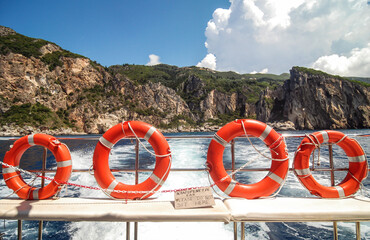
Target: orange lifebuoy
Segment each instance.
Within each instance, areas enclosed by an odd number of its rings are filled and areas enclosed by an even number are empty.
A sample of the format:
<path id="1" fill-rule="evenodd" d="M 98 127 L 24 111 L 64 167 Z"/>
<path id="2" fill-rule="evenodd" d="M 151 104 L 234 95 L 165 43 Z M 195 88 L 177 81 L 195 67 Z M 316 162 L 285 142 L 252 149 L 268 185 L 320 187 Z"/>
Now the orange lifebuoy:
<path id="1" fill-rule="evenodd" d="M 116 125 L 111 128 L 100 138 L 93 155 L 93 166 L 95 178 L 100 187 L 113 197 L 123 199 L 135 199 L 140 198 L 144 199 L 154 194 L 154 191 L 158 190 L 161 187 L 168 176 L 171 164 L 170 153 L 170 148 L 164 136 L 154 127 L 146 123 L 138 121 L 128 121 Z M 109 160 L 109 154 L 113 146 L 121 139 L 125 137 L 135 137 L 133 136 L 146 139 L 152 147 L 156 156 L 156 162 L 154 170 L 150 177 L 145 180 L 145 181 L 135 185 L 128 185 L 118 181 L 116 179 L 110 171 L 108 160 Z"/>
<path id="2" fill-rule="evenodd" d="M 283 183 L 288 171 L 289 166 L 288 155 L 286 151 L 286 146 L 284 140 L 280 134 L 264 123 L 254 120 L 245 119 L 243 120 L 238 120 L 228 123 L 217 132 L 210 143 L 207 156 L 207 163 L 211 177 L 221 191 L 232 197 L 239 197 L 251 199 L 268 196 L 275 192 L 281 185 Z M 236 137 L 244 135 L 245 131 L 249 135 L 260 138 L 270 149 L 272 162 L 269 172 L 265 178 L 258 182 L 253 184 L 242 184 L 233 180 L 227 173 L 223 164 L 223 154 L 226 144 Z"/>
<path id="3" fill-rule="evenodd" d="M 32 146 L 37 145 L 45 147 L 51 151 L 56 159 L 57 163 L 57 169 L 53 181 L 44 187 L 40 188 L 32 187 L 25 182 L 17 169 L 11 167 L 3 166 L 3 173 L 4 179 L 8 187 L 14 191 L 21 199 L 46 199 L 52 197 L 60 190 L 60 186 L 67 182 L 72 172 L 72 162 L 70 153 L 67 147 L 52 136 L 44 134 L 36 134 L 34 135 L 28 135 L 21 138 L 16 141 L 13 146 L 5 155 L 3 162 L 7 164 L 18 168 L 22 156 L 25 151 Z"/>
<path id="4" fill-rule="evenodd" d="M 356 192 L 359 189 L 361 181 L 367 177 L 368 170 L 368 166 L 364 151 L 357 141 L 348 137 L 343 132 L 328 130 L 326 131 L 319 131 L 307 136 L 302 141 L 296 153 L 293 166 L 295 174 L 303 185 L 309 190 L 311 194 L 325 198 L 342 198 L 350 196 Z M 315 148 L 316 148 L 320 145 L 327 143 L 336 144 L 344 150 L 349 160 L 349 170 L 343 181 L 337 185 L 332 187 L 327 187 L 320 184 L 313 177 L 309 168 L 309 162 L 311 154 Z"/>

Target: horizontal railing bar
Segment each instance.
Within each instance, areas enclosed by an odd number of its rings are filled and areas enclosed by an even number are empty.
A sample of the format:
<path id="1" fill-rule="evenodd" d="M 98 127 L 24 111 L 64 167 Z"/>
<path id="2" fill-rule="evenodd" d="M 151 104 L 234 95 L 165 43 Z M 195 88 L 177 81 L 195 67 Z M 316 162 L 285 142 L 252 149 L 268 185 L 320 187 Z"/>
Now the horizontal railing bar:
<path id="1" fill-rule="evenodd" d="M 205 171 L 208 169 L 204 168 L 173 168 L 175 169 L 170 169 L 171 172 L 188 172 Z M 337 168 L 333 169 L 327 168 L 317 168 L 313 169 L 310 169 L 310 171 L 348 171 L 348 168 Z M 238 171 L 246 172 L 250 172 L 257 171 L 255 172 L 262 171 L 270 171 L 270 168 L 252 168 L 248 169 L 242 169 Z M 133 169 L 111 169 L 111 172 L 134 172 L 137 170 Z M 90 172 L 90 170 L 91 169 L 73 169 L 72 172 Z M 138 172 L 151 172 L 155 169 L 137 169 Z M 48 173 L 53 173 L 57 171 L 55 170 L 46 170 L 43 172 Z M 42 172 L 41 168 L 40 170 L 28 170 L 26 171 L 33 172 Z M 289 167 L 289 171 L 293 171 L 294 169 Z M 224 169 L 227 171 L 232 171 L 232 169 Z M 92 170 L 91 170 L 92 173 L 94 171 Z"/>
<path id="2" fill-rule="evenodd" d="M 180 136 L 165 136 L 166 139 L 210 139 L 214 137 L 214 135 L 184 135 Z M 88 137 L 61 136 L 57 137 L 60 140 L 91 140 L 91 141 L 95 140 L 99 140 L 100 136 Z M 303 134 L 281 134 L 286 138 L 302 138 L 306 136 L 306 135 L 302 133 Z M 346 134 L 347 136 L 352 137 L 370 137 L 370 133 L 365 133 L 367 134 Z M 0 141 L 3 140 L 16 140 L 20 138 L 21 137 L 0 137 Z M 245 136 L 241 136 L 236 138 L 237 139 L 247 138 Z M 133 137 L 126 137 L 128 138 L 123 138 L 126 139 L 136 139 Z M 256 138 L 256 137 L 249 135 L 248 137 L 252 138 Z"/>

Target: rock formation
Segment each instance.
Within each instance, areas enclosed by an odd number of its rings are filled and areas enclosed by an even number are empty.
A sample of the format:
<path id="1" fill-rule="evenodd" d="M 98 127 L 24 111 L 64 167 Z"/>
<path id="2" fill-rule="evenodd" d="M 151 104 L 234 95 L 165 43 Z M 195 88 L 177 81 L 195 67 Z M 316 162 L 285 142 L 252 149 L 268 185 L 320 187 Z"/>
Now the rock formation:
<path id="1" fill-rule="evenodd" d="M 215 131 L 224 124 L 237 118 L 256 118 L 280 129 L 326 129 L 349 128 L 370 128 L 370 106 L 369 87 L 344 79 L 319 72 L 296 67 L 291 69 L 290 80 L 272 79 L 228 72 L 218 72 L 192 67 L 181 68 L 166 65 L 150 67 L 146 66 L 122 65 L 103 67 L 87 58 L 67 51 L 53 43 L 39 39 L 28 38 L 8 28 L 0 26 L 0 135 L 22 135 L 37 131 L 54 134 L 94 133 L 102 133 L 123 120 L 138 120 L 147 122 L 167 131 Z"/>
<path id="2" fill-rule="evenodd" d="M 337 76 L 333 76 L 322 72 L 296 67 L 290 71 L 291 77 L 282 86 L 273 91 L 267 90 L 262 94 L 257 105 L 258 107 L 257 118 L 262 121 L 273 122 L 282 122 L 289 121 L 293 123 L 296 129 L 335 129 L 358 128 L 370 128 L 370 88 Z"/>
<path id="3" fill-rule="evenodd" d="M 166 87 L 159 83 L 149 83 L 138 86 L 126 77 L 117 75 L 113 76 L 99 65 L 93 64 L 89 59 L 82 57 L 58 57 L 62 64 L 51 70 L 49 65 L 41 59 L 47 54 L 52 54 L 59 51 L 64 51 L 58 46 L 49 42 L 40 48 L 40 57 L 27 57 L 19 53 L 10 52 L 6 54 L 0 54 L 0 113 L 3 114 L 9 110 L 11 106 L 29 103 L 33 104 L 40 103 L 55 112 L 66 114 L 67 120 L 73 124 L 76 131 L 90 133 L 101 133 L 123 120 L 137 120 L 146 121 L 156 125 L 167 124 L 174 118 L 179 115 L 191 118 L 192 120 L 193 116 L 186 103 L 174 90 Z M 0 32 L 2 37 L 16 33 L 2 26 Z M 4 132 L 9 128 L 3 127 Z M 13 124 L 8 122 L 8 126 Z M 22 131 L 21 127 L 18 132 Z M 34 126 L 37 128 L 42 126 Z"/>

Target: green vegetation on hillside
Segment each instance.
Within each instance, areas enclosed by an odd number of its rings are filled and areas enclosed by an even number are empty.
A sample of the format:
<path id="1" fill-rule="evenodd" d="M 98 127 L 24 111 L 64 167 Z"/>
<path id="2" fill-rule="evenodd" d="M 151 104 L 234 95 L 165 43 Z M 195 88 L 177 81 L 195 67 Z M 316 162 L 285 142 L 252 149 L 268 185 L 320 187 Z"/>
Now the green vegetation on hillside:
<path id="1" fill-rule="evenodd" d="M 347 80 L 347 79 L 342 77 L 338 75 L 332 75 L 322 71 L 304 67 L 295 66 L 292 68 L 298 71 L 306 73 L 312 75 L 316 75 L 320 76 L 329 77 L 335 78 L 343 80 Z"/>
<path id="2" fill-rule="evenodd" d="M 124 75 L 135 82 L 137 85 L 141 84 L 145 84 L 149 82 L 158 82 L 165 83 L 170 82 L 173 80 L 169 74 L 168 74 L 164 71 L 158 70 L 154 68 L 149 66 L 139 65 L 131 65 L 126 64 L 122 65 L 116 65 L 109 67 L 110 72 L 114 75 L 118 73 Z"/>
<path id="3" fill-rule="evenodd" d="M 150 82 L 159 82 L 166 86 L 176 90 L 179 90 L 180 85 L 187 80 L 189 76 L 195 76 L 201 79 L 206 85 L 205 87 L 207 90 L 216 89 L 222 92 L 230 92 L 241 91 L 243 86 L 250 84 L 253 85 L 257 85 L 261 87 L 274 87 L 282 84 L 283 81 L 289 79 L 289 74 L 274 75 L 272 74 L 240 74 L 233 72 L 221 72 L 195 67 L 185 67 L 181 68 L 169 65 L 161 64 L 153 66 L 135 65 L 123 64 L 125 65 L 116 65 L 109 67 L 109 71 L 114 75 L 119 73 L 129 78 L 138 84 L 144 84 Z"/>
<path id="4" fill-rule="evenodd" d="M 63 66 L 63 62 L 59 59 L 61 59 L 61 57 L 78 58 L 84 58 L 84 56 L 70 52 L 66 50 L 61 50 L 63 51 L 55 51 L 51 53 L 45 54 L 41 59 L 44 63 L 48 65 L 50 71 L 54 70 L 57 66 L 61 67 Z"/>
<path id="5" fill-rule="evenodd" d="M 243 92 L 248 91 L 248 96 L 252 98 L 251 103 L 255 100 L 260 91 L 265 89 L 266 87 L 273 88 L 282 84 L 284 80 L 288 79 L 290 75 L 284 74 L 280 75 L 266 74 L 240 74 L 233 72 L 221 72 L 195 67 L 189 67 L 179 68 L 179 67 L 162 64 L 153 66 L 133 65 L 123 64 L 125 65 L 117 65 L 109 67 L 110 72 L 114 75 L 119 73 L 127 77 L 132 80 L 137 84 L 144 84 L 150 81 L 153 82 L 158 82 L 177 91 L 181 96 L 182 89 L 180 89 L 182 84 L 187 80 L 189 76 L 194 76 L 200 79 L 205 85 L 204 89 L 208 92 L 214 89 L 224 93 Z M 187 97 L 183 95 L 182 97 Z"/>
<path id="6" fill-rule="evenodd" d="M 338 79 L 344 81 L 349 81 L 354 83 L 359 84 L 366 87 L 370 87 L 370 83 L 367 80 L 369 79 L 365 78 L 360 78 L 348 77 L 344 77 L 337 75 L 332 75 L 322 71 L 304 67 L 294 66 L 293 69 L 295 69 L 301 72 L 303 72 L 312 75 L 316 75 L 321 76 Z"/>
<path id="7" fill-rule="evenodd" d="M 366 87 L 370 87 L 370 80 L 369 80 L 366 78 L 357 78 L 351 77 L 353 78 L 348 78 L 348 81 L 354 82 L 355 83 Z"/>
<path id="8" fill-rule="evenodd" d="M 66 98 L 67 106 L 63 109 L 51 109 L 39 103 L 33 104 L 25 103 L 28 99 L 13 93 L 23 91 L 14 84 L 10 86 L 11 91 L 0 97 L 1 112 L 0 119 L 0 125 L 15 124 L 21 126 L 30 126 L 50 128 L 54 129 L 62 127 L 75 128 L 76 114 L 81 115 L 86 126 L 96 120 L 102 114 L 117 112 L 122 109 L 130 114 L 137 113 L 139 118 L 144 117 L 162 123 L 161 128 L 172 128 L 184 125 L 200 125 L 205 124 L 205 113 L 204 108 L 214 110 L 218 115 L 213 119 L 208 119 L 207 123 L 222 125 L 235 119 L 242 118 L 256 118 L 256 104 L 260 97 L 264 97 L 268 109 L 273 109 L 276 102 L 272 95 L 261 96 L 261 93 L 268 88 L 272 90 L 280 86 L 291 76 L 287 73 L 279 75 L 269 74 L 240 74 L 232 71 L 222 72 L 193 66 L 187 67 L 180 67 L 163 64 L 153 66 L 135 65 L 128 64 L 103 67 L 96 62 L 90 60 L 90 65 L 102 74 L 97 77 L 101 78 L 95 86 L 86 88 L 77 85 L 72 92 L 62 85 L 69 80 L 68 68 L 64 68 L 67 74 L 57 74 L 56 79 L 51 79 L 47 76 L 47 83 L 53 87 L 41 84 L 35 92 L 35 99 L 42 99 L 46 101 L 56 91 L 65 91 L 62 96 Z M 39 49 L 48 44 L 55 44 L 45 40 L 32 38 L 14 33 L 0 37 L 0 55 L 6 55 L 10 53 L 21 54 L 28 58 L 37 58 L 48 66 L 49 70 L 53 71 L 56 67 L 63 67 L 63 58 L 84 58 L 84 56 L 67 51 L 58 47 L 55 51 L 42 55 Z M 169 112 L 164 103 L 158 109 L 147 103 L 145 99 L 138 97 L 142 88 L 135 88 L 135 86 L 151 83 L 159 83 L 174 90 L 187 104 L 194 118 L 181 114 L 174 116 L 175 112 Z M 369 87 L 370 78 L 346 78 L 329 74 L 321 71 L 302 67 L 293 67 L 293 69 L 308 74 L 310 78 L 316 78 L 325 82 L 325 78 L 333 78 L 345 81 L 349 81 Z M 211 91 L 216 92 L 210 107 L 200 103 L 206 99 Z M 154 99 L 159 102 L 164 98 L 155 92 Z M 9 65 L 17 66 L 13 61 L 8 61 Z M 232 108 L 226 99 L 232 99 Z M 85 82 L 85 73 L 81 80 Z M 233 93 L 236 98 L 229 98 Z"/>
<path id="9" fill-rule="evenodd" d="M 11 53 L 17 53 L 29 58 L 33 57 L 41 59 L 44 63 L 48 65 L 50 71 L 54 70 L 56 66 L 62 66 L 62 62 L 60 59 L 61 57 L 80 58 L 84 58 L 84 56 L 70 52 L 66 50 L 61 49 L 60 51 L 56 51 L 44 55 L 43 57 L 40 51 L 40 48 L 48 44 L 55 44 L 46 40 L 31 38 L 17 33 L 15 34 L 11 34 L 4 36 L 0 36 L 0 54 L 5 55 Z"/>
<path id="10" fill-rule="evenodd" d="M 47 127 L 53 128 L 57 128 L 65 126 L 72 127 L 74 126 L 65 118 L 60 119 L 61 114 L 59 113 L 57 114 L 45 106 L 39 103 L 33 104 L 27 103 L 20 105 L 13 105 L 10 109 L 0 116 L 0 124 L 2 125 L 11 124 L 15 124 L 21 126 Z"/>
<path id="11" fill-rule="evenodd" d="M 363 77 L 349 77 L 347 78 L 353 81 L 355 81 L 364 82 L 370 84 L 370 77 L 365 78 Z"/>
<path id="12" fill-rule="evenodd" d="M 16 53 L 22 54 L 26 57 L 33 57 L 38 58 L 41 56 L 41 52 L 39 50 L 41 47 L 49 43 L 48 41 L 40 39 L 36 39 L 24 36 L 20 34 L 16 33 L 17 34 L 12 34 L 0 37 L 0 54 L 5 55 L 6 55 L 11 52 Z"/>
<path id="13" fill-rule="evenodd" d="M 145 84 L 149 82 L 160 83 L 167 87 L 174 89 L 187 103 L 190 107 L 193 113 L 202 116 L 202 114 L 199 110 L 199 105 L 201 101 L 205 99 L 210 91 L 215 90 L 224 94 L 229 95 L 236 93 L 243 95 L 247 103 L 251 104 L 255 104 L 258 100 L 261 92 L 268 88 L 273 89 L 283 84 L 284 80 L 289 79 L 289 74 L 276 75 L 270 74 L 239 74 L 231 71 L 227 72 L 220 72 L 193 66 L 181 68 L 164 64 L 154 65 L 156 66 L 133 65 L 125 64 L 123 65 L 115 65 L 108 68 L 110 73 L 114 76 L 118 74 L 131 80 L 135 85 Z M 193 90 L 202 92 L 200 93 L 183 91 L 189 79 L 196 77 L 201 83 L 200 89 Z M 243 117 L 243 112 L 235 112 L 228 117 L 220 114 L 217 121 L 225 122 L 236 117 L 238 118 Z M 145 112 L 136 108 L 131 109 L 142 115 L 151 114 L 150 110 L 146 108 Z M 176 119 L 168 125 L 176 125 L 180 119 Z M 256 116 L 248 116 L 252 118 Z M 187 121 L 186 119 L 181 119 Z"/>

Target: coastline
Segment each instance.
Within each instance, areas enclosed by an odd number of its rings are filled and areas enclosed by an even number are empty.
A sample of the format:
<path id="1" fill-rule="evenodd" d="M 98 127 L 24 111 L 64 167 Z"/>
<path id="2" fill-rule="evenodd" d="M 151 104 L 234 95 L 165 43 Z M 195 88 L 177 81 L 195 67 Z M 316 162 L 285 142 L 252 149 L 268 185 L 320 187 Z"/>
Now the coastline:
<path id="1" fill-rule="evenodd" d="M 23 136 L 35 133 L 41 133 L 48 134 L 53 136 L 76 135 L 87 135 L 102 134 L 108 130 L 109 128 L 102 132 L 91 132 L 77 131 L 70 128 L 66 128 L 50 129 L 46 127 L 19 126 L 13 124 L 9 125 L 0 126 L 0 137 L 10 137 Z M 197 132 L 216 132 L 225 125 L 212 125 L 205 123 L 204 125 L 194 126 L 184 125 L 180 125 L 175 128 L 169 128 L 165 129 L 161 128 L 156 128 L 164 134 L 171 133 L 175 133 L 190 132 L 188 133 Z M 293 123 L 289 121 L 284 122 L 267 122 L 266 124 L 273 128 L 274 130 L 279 131 L 288 131 L 305 130 L 303 129 L 296 129 Z M 323 130 L 321 129 L 304 129 L 307 130 Z"/>

